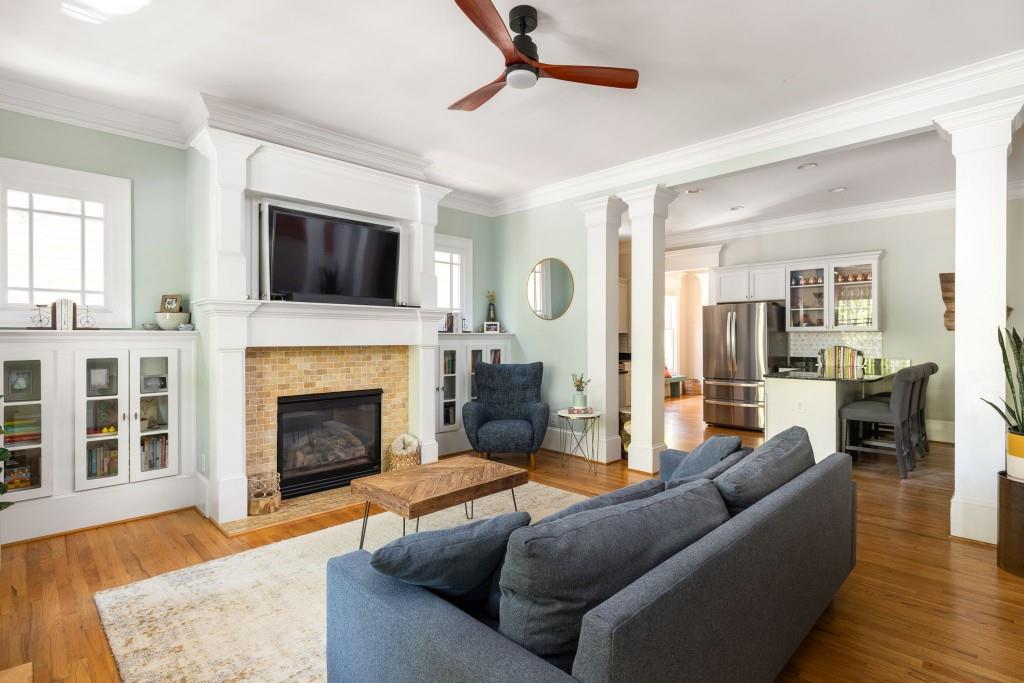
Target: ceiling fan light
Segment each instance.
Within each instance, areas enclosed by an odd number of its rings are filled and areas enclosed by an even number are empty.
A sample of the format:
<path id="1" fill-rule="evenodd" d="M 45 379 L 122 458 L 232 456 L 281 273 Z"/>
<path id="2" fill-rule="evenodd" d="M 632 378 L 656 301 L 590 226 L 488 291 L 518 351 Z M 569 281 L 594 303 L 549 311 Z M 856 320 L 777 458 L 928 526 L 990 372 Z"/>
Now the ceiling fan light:
<path id="1" fill-rule="evenodd" d="M 510 65 L 506 74 L 506 84 L 512 88 L 521 89 L 527 89 L 532 87 L 536 84 L 538 77 L 535 69 L 529 65 L 523 64 Z"/>

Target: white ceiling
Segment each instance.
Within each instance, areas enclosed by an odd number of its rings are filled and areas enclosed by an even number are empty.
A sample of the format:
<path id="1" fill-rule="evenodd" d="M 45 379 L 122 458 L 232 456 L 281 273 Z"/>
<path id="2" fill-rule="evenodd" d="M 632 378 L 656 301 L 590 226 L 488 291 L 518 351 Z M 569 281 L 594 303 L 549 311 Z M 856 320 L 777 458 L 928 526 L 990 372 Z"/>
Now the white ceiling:
<path id="1" fill-rule="evenodd" d="M 885 88 L 1024 47 L 1024 3 L 1019 0 L 855 2 L 832 0 L 732 0 L 726 3 L 703 0 L 536 0 L 542 23 L 533 35 L 544 61 L 634 67 L 641 73 L 639 90 L 625 91 L 543 80 L 531 91 L 506 90 L 475 113 L 450 112 L 446 105 L 500 74 L 500 54 L 466 19 L 451 0 L 389 0 L 385 2 L 339 2 L 335 0 L 156 0 L 138 13 L 95 26 L 61 15 L 60 0 L 0 0 L 0 77 L 44 87 L 167 119 L 180 120 L 201 90 L 420 154 L 434 162 L 430 177 L 455 187 L 493 196 L 508 195 Z M 498 0 L 497 8 L 504 16 L 517 0 Z M 756 207 L 757 200 L 735 200 Z"/>

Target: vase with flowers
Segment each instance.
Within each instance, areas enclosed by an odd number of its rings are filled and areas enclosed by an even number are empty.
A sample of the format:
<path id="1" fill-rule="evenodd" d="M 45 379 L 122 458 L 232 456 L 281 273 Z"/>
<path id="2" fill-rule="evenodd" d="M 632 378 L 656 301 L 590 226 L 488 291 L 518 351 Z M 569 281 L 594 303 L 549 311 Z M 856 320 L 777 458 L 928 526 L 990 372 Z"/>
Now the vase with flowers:
<path id="1" fill-rule="evenodd" d="M 587 408 L 587 399 L 586 388 L 591 380 L 585 378 L 582 372 L 578 375 L 574 373 L 572 376 L 575 393 L 573 399 L 573 408 Z"/>

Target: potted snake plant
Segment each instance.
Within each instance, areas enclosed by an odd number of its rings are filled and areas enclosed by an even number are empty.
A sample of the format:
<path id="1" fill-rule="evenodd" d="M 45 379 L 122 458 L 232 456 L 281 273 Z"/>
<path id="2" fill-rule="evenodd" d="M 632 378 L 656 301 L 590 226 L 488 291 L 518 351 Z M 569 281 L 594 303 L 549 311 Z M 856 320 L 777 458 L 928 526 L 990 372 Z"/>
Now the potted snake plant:
<path id="1" fill-rule="evenodd" d="M 992 407 L 1000 415 L 1007 425 L 1006 454 L 1006 473 L 1012 479 L 1024 483 L 1024 341 L 1015 329 L 997 330 L 998 341 L 1000 345 L 1010 400 L 1002 399 L 1002 407 L 987 399 L 982 399 Z"/>
<path id="2" fill-rule="evenodd" d="M 1024 577 L 1024 341 L 1015 328 L 1000 330 L 997 334 L 1001 350 L 1010 400 L 1002 399 L 1002 408 L 991 401 L 983 399 L 998 412 L 1007 424 L 1006 455 L 1006 471 L 998 473 L 998 507 L 997 566 L 1016 575 Z"/>

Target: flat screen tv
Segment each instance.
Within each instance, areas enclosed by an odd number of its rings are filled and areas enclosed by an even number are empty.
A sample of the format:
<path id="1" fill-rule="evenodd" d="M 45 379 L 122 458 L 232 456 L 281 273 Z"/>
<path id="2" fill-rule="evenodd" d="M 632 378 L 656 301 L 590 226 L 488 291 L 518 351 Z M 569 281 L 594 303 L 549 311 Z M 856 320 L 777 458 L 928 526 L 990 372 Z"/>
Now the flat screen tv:
<path id="1" fill-rule="evenodd" d="M 386 227 L 344 218 L 326 216 L 270 205 L 268 211 L 270 298 L 275 300 L 396 306 L 399 259 L 399 233 Z"/>

